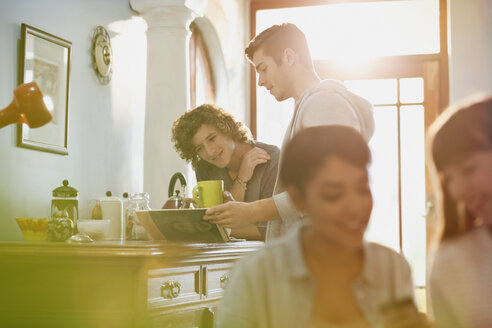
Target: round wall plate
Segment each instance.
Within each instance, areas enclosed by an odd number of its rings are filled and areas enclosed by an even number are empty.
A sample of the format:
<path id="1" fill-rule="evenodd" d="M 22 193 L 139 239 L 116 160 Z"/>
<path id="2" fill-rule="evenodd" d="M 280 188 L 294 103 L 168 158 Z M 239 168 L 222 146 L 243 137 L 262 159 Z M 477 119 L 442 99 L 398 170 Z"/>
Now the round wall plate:
<path id="1" fill-rule="evenodd" d="M 94 31 L 92 41 L 92 56 L 94 69 L 99 80 L 101 84 L 108 84 L 111 79 L 112 75 L 112 50 L 109 33 L 101 26 L 97 26 Z"/>

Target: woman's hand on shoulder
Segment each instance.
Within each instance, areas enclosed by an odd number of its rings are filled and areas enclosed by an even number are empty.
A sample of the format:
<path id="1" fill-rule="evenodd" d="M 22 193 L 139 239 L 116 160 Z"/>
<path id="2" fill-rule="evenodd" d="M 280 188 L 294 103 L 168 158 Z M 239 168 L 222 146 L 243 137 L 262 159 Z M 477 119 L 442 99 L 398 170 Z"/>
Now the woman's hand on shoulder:
<path id="1" fill-rule="evenodd" d="M 270 160 L 270 156 L 265 150 L 258 147 L 254 147 L 254 148 L 245 153 L 242 160 L 238 174 L 238 178 L 244 182 L 248 182 L 252 177 L 254 170 L 257 165 L 265 163 Z"/>

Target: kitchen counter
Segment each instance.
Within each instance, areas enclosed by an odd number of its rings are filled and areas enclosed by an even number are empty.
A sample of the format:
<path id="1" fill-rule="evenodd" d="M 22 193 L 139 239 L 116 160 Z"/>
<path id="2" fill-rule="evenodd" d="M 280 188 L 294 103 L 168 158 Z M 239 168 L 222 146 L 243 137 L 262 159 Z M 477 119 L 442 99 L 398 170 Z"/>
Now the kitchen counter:
<path id="1" fill-rule="evenodd" d="M 146 241 L 128 241 L 124 242 L 96 242 L 88 244 L 8 242 L 0 242 L 0 327 L 206 327 L 212 327 L 214 311 L 229 277 L 229 271 L 235 260 L 262 247 L 262 242 L 237 242 L 210 244 L 198 243 L 177 243 Z"/>

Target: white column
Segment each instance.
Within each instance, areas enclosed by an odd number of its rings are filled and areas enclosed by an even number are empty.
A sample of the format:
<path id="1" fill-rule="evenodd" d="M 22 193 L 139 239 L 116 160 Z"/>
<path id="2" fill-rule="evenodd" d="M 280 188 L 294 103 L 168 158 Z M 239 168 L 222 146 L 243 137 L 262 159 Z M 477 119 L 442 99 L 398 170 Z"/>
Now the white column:
<path id="1" fill-rule="evenodd" d="M 189 108 L 189 43 L 190 33 L 189 26 L 194 17 L 202 15 L 206 4 L 206 0 L 130 0 L 131 7 L 142 15 L 148 24 L 147 37 L 147 78 L 144 153 L 144 191 L 151 194 L 151 208 L 160 208 L 168 198 L 168 187 L 171 176 L 179 170 L 186 176 L 187 165 L 174 150 L 171 140 L 171 130 L 173 121 Z"/>

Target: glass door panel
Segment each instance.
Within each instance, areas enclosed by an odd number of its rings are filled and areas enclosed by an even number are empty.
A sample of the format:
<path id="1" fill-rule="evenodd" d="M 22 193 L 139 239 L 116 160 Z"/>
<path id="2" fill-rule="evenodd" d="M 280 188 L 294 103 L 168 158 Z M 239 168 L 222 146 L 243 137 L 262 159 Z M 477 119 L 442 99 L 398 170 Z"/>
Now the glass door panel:
<path id="1" fill-rule="evenodd" d="M 424 99 L 424 91 L 423 78 L 401 78 L 400 81 L 400 103 L 423 103 Z"/>
<path id="2" fill-rule="evenodd" d="M 398 173 L 398 127 L 397 106 L 382 106 L 380 107 L 375 107 L 375 119 L 376 127 L 375 132 L 369 144 L 372 156 L 372 163 L 369 169 L 371 190 L 373 195 L 373 209 L 368 230 L 367 229 L 366 236 L 367 240 L 381 243 L 400 252 L 399 224 Z"/>
<path id="3" fill-rule="evenodd" d="M 369 144 L 373 158 L 370 170 L 370 180 L 374 201 L 374 207 L 369 228 L 366 234 L 366 239 L 383 244 L 403 253 L 411 265 L 415 284 L 419 286 L 425 286 L 426 232 L 424 216 L 425 212 L 425 168 L 424 133 L 425 128 L 423 99 L 424 85 L 422 77 L 411 78 L 364 80 L 355 80 L 345 81 L 345 85 L 352 91 L 369 99 L 375 104 L 375 133 Z M 413 104 L 407 106 L 401 103 Z"/>
<path id="4" fill-rule="evenodd" d="M 400 133 L 401 155 L 401 193 L 402 221 L 402 249 L 403 253 L 413 269 L 413 275 L 414 283 L 419 286 L 425 286 L 426 234 L 426 223 L 424 218 L 425 212 L 425 162 L 424 121 L 424 108 L 421 104 L 416 106 L 402 106 L 400 109 Z"/>

